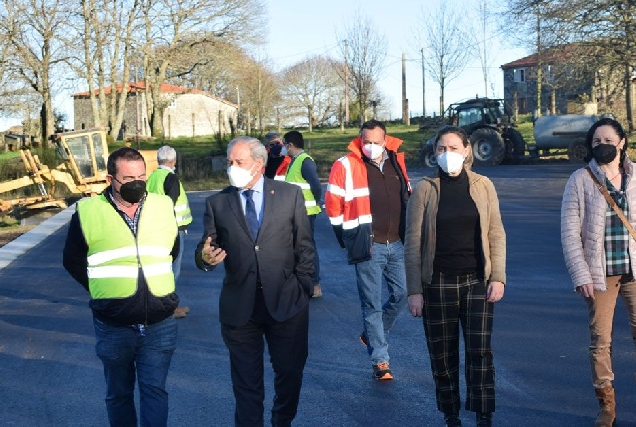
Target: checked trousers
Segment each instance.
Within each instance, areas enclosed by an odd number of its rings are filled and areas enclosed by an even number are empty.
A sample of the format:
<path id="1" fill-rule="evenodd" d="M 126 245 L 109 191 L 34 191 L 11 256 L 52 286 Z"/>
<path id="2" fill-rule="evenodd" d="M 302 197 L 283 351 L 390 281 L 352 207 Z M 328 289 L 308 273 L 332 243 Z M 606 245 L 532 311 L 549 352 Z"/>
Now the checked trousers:
<path id="1" fill-rule="evenodd" d="M 424 326 L 436 390 L 437 409 L 447 414 L 458 414 L 460 409 L 459 373 L 460 363 L 459 354 L 460 350 L 459 331 L 460 325 L 463 333 L 465 353 L 465 375 L 467 388 L 466 409 L 470 411 L 492 413 L 495 409 L 494 368 L 491 341 L 494 304 L 486 301 L 486 283 L 475 274 L 456 276 L 435 272 L 431 284 L 424 285 L 424 311 L 423 316 Z"/>

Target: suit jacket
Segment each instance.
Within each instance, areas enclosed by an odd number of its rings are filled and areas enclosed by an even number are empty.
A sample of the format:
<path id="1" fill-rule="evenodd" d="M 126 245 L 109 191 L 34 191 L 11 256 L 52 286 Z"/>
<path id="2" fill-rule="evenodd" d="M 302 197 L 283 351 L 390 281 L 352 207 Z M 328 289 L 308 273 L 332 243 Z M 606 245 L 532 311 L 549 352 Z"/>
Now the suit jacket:
<path id="1" fill-rule="evenodd" d="M 248 322 L 253 312 L 256 288 L 262 286 L 265 303 L 270 314 L 276 321 L 284 321 L 298 313 L 307 305 L 313 288 L 314 258 L 314 247 L 309 220 L 306 213 L 304 196 L 297 185 L 264 178 L 263 213 L 260 230 L 256 242 L 252 237 L 241 205 L 239 189 L 231 186 L 207 198 L 204 219 L 204 234 L 195 252 L 195 262 L 200 269 L 208 271 L 215 267 L 204 265 L 201 254 L 205 240 L 210 236 L 212 245 L 224 249 L 227 255 L 224 261 L 225 273 L 219 304 L 220 321 L 231 326 L 242 326 Z"/>

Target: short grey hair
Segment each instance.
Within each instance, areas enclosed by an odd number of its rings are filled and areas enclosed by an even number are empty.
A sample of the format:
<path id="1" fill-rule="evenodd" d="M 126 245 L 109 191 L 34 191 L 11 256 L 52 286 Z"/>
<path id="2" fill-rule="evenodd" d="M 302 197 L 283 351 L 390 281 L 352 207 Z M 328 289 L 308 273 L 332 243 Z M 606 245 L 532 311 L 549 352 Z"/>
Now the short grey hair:
<path id="1" fill-rule="evenodd" d="M 267 150 L 260 140 L 249 136 L 241 136 L 234 139 L 228 144 L 227 150 L 227 154 L 228 158 L 233 147 L 238 144 L 246 144 L 250 148 L 250 152 L 251 156 L 255 161 L 259 159 L 263 160 L 263 165 L 265 166 L 267 162 L 268 155 Z"/>
<path id="2" fill-rule="evenodd" d="M 276 139 L 283 141 L 282 140 L 281 136 L 278 132 L 270 131 L 265 136 L 265 140 L 267 144 Z"/>
<path id="3" fill-rule="evenodd" d="M 159 164 L 163 164 L 168 163 L 175 162 L 177 158 L 176 150 L 172 146 L 164 145 L 157 150 L 157 160 Z"/>

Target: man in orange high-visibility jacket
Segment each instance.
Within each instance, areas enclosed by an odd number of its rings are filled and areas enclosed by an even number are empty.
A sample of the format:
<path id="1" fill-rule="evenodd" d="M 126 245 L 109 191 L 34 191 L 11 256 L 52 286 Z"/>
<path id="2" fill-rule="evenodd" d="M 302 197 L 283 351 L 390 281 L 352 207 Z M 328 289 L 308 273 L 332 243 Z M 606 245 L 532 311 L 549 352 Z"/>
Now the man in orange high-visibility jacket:
<path id="1" fill-rule="evenodd" d="M 376 120 L 370 120 L 362 125 L 360 135 L 349 143 L 350 153 L 336 161 L 332 167 L 325 197 L 325 209 L 341 246 L 347 249 L 349 263 L 355 266 L 357 285 L 362 308 L 363 330 L 359 338 L 367 348 L 373 367 L 373 377 L 378 380 L 392 380 L 393 376 L 389 366 L 387 335 L 402 308 L 406 306 L 406 284 L 403 246 L 406 210 L 410 189 L 403 153 L 397 153 L 401 140 L 386 135 L 385 124 Z M 383 277 L 388 285 L 389 301 L 382 302 Z"/>

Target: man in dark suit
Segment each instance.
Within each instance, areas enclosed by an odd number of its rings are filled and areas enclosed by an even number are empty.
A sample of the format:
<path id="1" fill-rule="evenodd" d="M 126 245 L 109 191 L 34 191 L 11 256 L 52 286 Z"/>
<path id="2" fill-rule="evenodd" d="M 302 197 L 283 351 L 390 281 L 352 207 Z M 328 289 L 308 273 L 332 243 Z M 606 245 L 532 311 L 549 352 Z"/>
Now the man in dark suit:
<path id="1" fill-rule="evenodd" d="M 230 142 L 227 152 L 230 186 L 207 199 L 204 217 L 204 234 L 195 252 L 195 261 L 200 270 L 209 271 L 224 261 L 225 273 L 219 304 L 222 335 L 230 354 L 231 375 L 236 403 L 235 426 L 263 426 L 264 398 L 263 334 L 267 342 L 275 377 L 274 382 L 275 394 L 271 420 L 273 426 L 290 426 L 297 410 L 304 367 L 308 353 L 308 302 L 313 289 L 314 247 L 303 195 L 298 186 L 265 178 L 262 171 L 266 164 L 268 153 L 259 140 L 249 137 L 239 137 Z"/>

